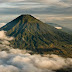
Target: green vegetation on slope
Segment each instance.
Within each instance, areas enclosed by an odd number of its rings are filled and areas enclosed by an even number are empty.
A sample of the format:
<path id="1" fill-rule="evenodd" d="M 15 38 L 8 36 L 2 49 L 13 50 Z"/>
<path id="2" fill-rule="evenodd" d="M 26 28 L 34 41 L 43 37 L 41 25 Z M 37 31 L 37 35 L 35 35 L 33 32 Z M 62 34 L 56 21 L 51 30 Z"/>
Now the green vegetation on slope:
<path id="1" fill-rule="evenodd" d="M 12 36 L 16 37 L 15 38 L 12 42 L 11 40 L 11 44 L 14 45 L 15 48 L 23 49 L 32 50 L 34 53 L 47 54 L 49 53 L 50 54 L 52 53 L 64 56 L 72 57 L 71 55 L 72 51 L 72 36 L 66 33 L 56 29 L 53 27 L 49 25 L 42 22 L 30 15 L 22 15 L 20 16 L 7 24 L 0 29 L 0 30 L 4 30 L 7 31 L 7 35 Z"/>

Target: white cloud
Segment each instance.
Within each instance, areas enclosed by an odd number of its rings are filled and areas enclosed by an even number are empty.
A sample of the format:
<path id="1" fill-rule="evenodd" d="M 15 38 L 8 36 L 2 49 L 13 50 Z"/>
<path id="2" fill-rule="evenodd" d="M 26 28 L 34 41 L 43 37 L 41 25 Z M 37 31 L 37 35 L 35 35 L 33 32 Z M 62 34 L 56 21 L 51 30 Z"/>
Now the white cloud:
<path id="1" fill-rule="evenodd" d="M 0 0 L 1 3 L 8 2 L 16 2 L 25 1 L 27 0 Z"/>
<path id="2" fill-rule="evenodd" d="M 43 4 L 48 4 L 46 5 L 50 6 L 48 5 L 53 6 L 66 7 L 70 7 L 72 4 L 69 3 L 61 0 L 35 0 L 33 1 L 39 2 Z M 32 1 L 34 0 L 30 0 Z"/>
<path id="3" fill-rule="evenodd" d="M 45 4 L 47 8 L 49 6 L 53 6 L 66 7 L 70 7 L 72 4 L 71 4 L 67 2 L 65 2 L 61 0 L 3 0 L 5 1 L 1 0 L 2 5 L 1 5 L 0 9 L 1 7 L 5 7 L 9 8 L 7 7 L 12 8 L 17 7 L 17 6 L 19 4 L 21 5 L 19 6 L 18 7 L 22 8 L 21 7 L 21 6 L 25 6 L 26 4 L 26 6 L 30 5 L 35 6 L 36 5 L 37 6 L 36 4 L 42 5 L 41 4 L 44 6 Z M 13 4 L 14 1 L 15 7 Z M 38 8 L 40 6 L 36 7 Z M 9 3 L 10 3 L 10 4 L 9 5 Z"/>
<path id="4" fill-rule="evenodd" d="M 15 67 L 11 65 L 0 65 L 0 72 L 19 72 L 18 68 Z"/>
<path id="5" fill-rule="evenodd" d="M 8 53 L 4 51 L 2 52 L 0 52 L 0 72 L 56 72 L 52 70 L 62 69 L 60 68 L 66 68 L 71 65 L 72 65 L 72 59 L 70 58 L 63 58 L 57 55 L 53 55 L 52 53 L 52 55 L 48 55 L 45 57 L 39 56 L 41 55 L 36 55 L 24 54 L 16 53 L 18 54 Z"/>
<path id="6" fill-rule="evenodd" d="M 62 27 L 54 27 L 57 29 L 62 29 Z"/>
<path id="7" fill-rule="evenodd" d="M 49 4 L 56 3 L 57 3 L 61 0 L 33 0 L 35 1 L 45 3 Z"/>
<path id="8" fill-rule="evenodd" d="M 61 21 L 68 20 L 66 21 L 71 20 L 72 20 L 72 16 L 59 15 L 53 14 L 55 15 L 51 14 L 44 14 L 38 15 L 36 14 L 35 16 L 36 18 L 42 20 L 40 21 L 47 22 L 57 21 Z"/>
<path id="9" fill-rule="evenodd" d="M 0 23 L 0 27 L 4 26 L 6 23 Z"/>
<path id="10" fill-rule="evenodd" d="M 9 45 L 11 43 L 7 42 L 13 40 L 13 37 L 10 37 L 6 36 L 6 32 L 4 31 L 0 31 L 0 41 L 1 39 L 0 43 L 2 43 L 4 45 Z"/>
<path id="11" fill-rule="evenodd" d="M 6 32 L 4 31 L 0 31 L 0 39 L 3 40 L 7 40 L 9 41 L 13 40 L 13 37 L 10 37 L 6 36 Z"/>
<path id="12" fill-rule="evenodd" d="M 4 48 L 4 45 L 0 44 L 0 49 L 3 48 L 1 49 L 6 48 L 10 48 L 9 49 L 8 51 L 0 51 L 0 72 L 56 72 L 54 71 L 62 68 L 64 69 L 67 68 L 65 69 L 70 68 L 72 68 L 71 65 L 72 67 L 72 58 L 64 58 L 57 55 L 51 54 L 50 56 L 49 54 L 45 56 L 37 55 L 36 54 L 32 55 L 31 55 L 26 52 L 24 54 L 23 50 L 16 49 L 12 49 L 12 48 L 8 46 L 9 47 L 6 47 L 6 44 Z M 6 39 L 6 36 L 3 31 L 1 32 L 0 33 L 0 34 L 4 35 L 3 38 L 4 39 Z M 1 35 L 0 40 L 2 37 Z"/>

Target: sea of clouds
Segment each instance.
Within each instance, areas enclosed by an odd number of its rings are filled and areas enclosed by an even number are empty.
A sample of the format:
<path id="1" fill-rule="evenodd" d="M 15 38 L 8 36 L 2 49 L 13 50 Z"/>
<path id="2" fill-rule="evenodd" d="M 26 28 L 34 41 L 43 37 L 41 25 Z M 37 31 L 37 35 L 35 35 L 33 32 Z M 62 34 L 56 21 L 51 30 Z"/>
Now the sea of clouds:
<path id="1" fill-rule="evenodd" d="M 0 72 L 56 72 L 56 70 L 63 69 L 71 68 L 70 69 L 72 68 L 72 58 L 64 58 L 57 55 L 51 54 L 52 55 L 47 54 L 49 55 L 44 55 L 42 56 L 37 54 L 31 55 L 25 51 L 24 50 L 14 49 L 13 48 L 8 46 L 9 42 L 9 41 L 13 39 L 13 37 L 10 37 L 6 36 L 6 32 L 4 31 L 0 31 Z M 9 50 L 6 50 L 7 49 Z"/>

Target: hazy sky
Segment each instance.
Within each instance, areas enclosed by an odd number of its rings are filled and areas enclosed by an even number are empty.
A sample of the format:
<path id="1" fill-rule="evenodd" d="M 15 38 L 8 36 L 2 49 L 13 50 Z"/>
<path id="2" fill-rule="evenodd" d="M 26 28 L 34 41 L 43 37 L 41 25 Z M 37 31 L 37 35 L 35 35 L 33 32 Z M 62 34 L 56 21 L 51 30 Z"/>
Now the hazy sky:
<path id="1" fill-rule="evenodd" d="M 43 21 L 43 22 L 47 22 L 56 23 L 63 26 L 67 27 L 71 29 L 72 27 L 72 0 L 0 0 L 0 26 L 1 26 L 10 21 L 18 16 L 22 14 L 30 14 Z"/>

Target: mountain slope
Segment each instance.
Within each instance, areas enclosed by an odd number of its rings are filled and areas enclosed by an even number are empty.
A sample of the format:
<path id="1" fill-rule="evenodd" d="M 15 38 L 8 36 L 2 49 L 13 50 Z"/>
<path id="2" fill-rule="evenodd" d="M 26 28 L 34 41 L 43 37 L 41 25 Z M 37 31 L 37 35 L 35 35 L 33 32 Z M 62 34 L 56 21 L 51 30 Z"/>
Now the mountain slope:
<path id="1" fill-rule="evenodd" d="M 16 48 L 31 50 L 36 53 L 41 53 L 39 54 L 45 53 L 43 54 L 52 53 L 57 54 L 65 56 L 66 54 L 66 56 L 70 56 L 69 53 L 71 52 L 72 48 L 71 49 L 72 45 L 72 36 L 66 33 L 59 30 L 58 30 L 52 26 L 49 25 L 44 23 L 30 15 L 22 15 L 18 17 L 12 21 L 8 23 L 4 26 L 1 28 L 0 29 L 0 30 L 4 30 L 7 31 L 7 35 L 12 36 L 16 37 L 15 38 L 11 43 Z"/>

